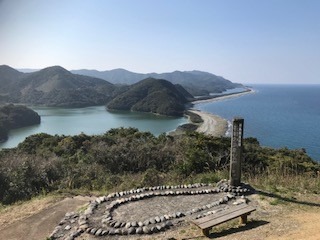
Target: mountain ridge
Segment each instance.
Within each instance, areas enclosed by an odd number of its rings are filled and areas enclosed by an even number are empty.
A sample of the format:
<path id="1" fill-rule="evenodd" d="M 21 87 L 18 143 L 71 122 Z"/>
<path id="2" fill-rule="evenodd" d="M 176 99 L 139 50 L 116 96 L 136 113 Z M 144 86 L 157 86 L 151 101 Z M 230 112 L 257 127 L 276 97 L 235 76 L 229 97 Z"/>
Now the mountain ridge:
<path id="1" fill-rule="evenodd" d="M 172 72 L 162 73 L 147 73 L 145 74 L 132 72 L 121 68 L 116 69 L 103 71 L 81 69 L 83 70 L 71 70 L 72 73 L 80 74 L 89 76 L 93 76 L 101 78 L 115 84 L 127 84 L 131 85 L 149 77 L 159 79 L 164 79 L 173 83 L 174 84 L 180 84 L 189 92 L 194 96 L 203 95 L 208 95 L 211 93 L 219 93 L 229 89 L 242 86 L 242 84 L 234 83 L 220 76 L 215 75 L 211 73 L 197 70 L 187 71 L 181 71 L 177 70 Z"/>

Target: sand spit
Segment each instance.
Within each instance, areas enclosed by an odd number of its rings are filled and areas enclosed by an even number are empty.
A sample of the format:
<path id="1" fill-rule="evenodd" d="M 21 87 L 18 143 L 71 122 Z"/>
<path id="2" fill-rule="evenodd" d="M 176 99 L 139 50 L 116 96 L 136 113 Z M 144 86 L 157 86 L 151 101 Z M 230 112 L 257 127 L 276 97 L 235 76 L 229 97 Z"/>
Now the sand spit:
<path id="1" fill-rule="evenodd" d="M 253 89 L 249 89 L 249 87 L 246 91 L 237 93 L 234 93 L 226 95 L 219 96 L 207 99 L 201 100 L 196 100 L 191 103 L 195 104 L 211 102 L 219 101 L 229 99 L 239 97 L 248 94 L 255 93 L 255 91 Z"/>
<path id="2" fill-rule="evenodd" d="M 203 121 L 198 127 L 196 131 L 217 137 L 226 136 L 226 134 L 228 130 L 228 121 L 220 116 L 198 110 L 195 105 L 194 108 L 187 110 L 201 117 Z M 197 100 L 192 102 L 194 105 L 202 103 L 205 103 L 219 101 L 233 98 L 256 92 L 252 89 L 249 89 L 243 92 L 231 94 L 226 95 L 203 100 Z"/>
<path id="3" fill-rule="evenodd" d="M 203 112 L 199 110 L 193 109 L 191 109 L 187 111 L 189 111 L 200 116 L 204 122 L 199 125 L 199 126 L 196 131 L 199 132 L 214 136 L 216 137 L 225 136 L 226 133 L 228 129 L 228 124 L 227 120 L 224 119 L 219 116 L 211 114 L 212 113 Z"/>

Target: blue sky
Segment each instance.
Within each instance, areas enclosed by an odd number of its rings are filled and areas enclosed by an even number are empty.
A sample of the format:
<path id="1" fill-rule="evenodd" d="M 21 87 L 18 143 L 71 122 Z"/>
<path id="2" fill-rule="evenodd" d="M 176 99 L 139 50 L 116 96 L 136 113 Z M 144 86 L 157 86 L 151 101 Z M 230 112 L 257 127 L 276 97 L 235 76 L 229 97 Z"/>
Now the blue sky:
<path id="1" fill-rule="evenodd" d="M 131 71 L 144 73 L 151 72 L 168 72 L 176 70 L 197 70 L 206 71 L 222 76 L 235 82 L 250 83 L 320 83 L 320 1 L 315 0 L 170 0 L 0 0 L 0 64 L 5 64 L 17 68 L 42 68 L 58 64 L 69 70 L 76 69 L 86 69 L 109 70 L 116 68 L 124 68 Z"/>

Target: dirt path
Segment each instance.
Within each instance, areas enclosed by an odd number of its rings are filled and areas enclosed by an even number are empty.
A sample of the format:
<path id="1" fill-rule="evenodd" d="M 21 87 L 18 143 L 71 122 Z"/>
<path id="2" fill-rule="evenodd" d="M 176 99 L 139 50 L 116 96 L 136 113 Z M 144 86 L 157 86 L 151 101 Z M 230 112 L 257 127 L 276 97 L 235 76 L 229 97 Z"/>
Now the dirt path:
<path id="1" fill-rule="evenodd" d="M 13 240 L 19 240 L 23 239 L 34 240 L 43 240 L 50 235 L 54 228 L 60 221 L 67 212 L 75 211 L 84 204 L 88 203 L 91 198 L 89 197 L 76 196 L 71 198 L 70 197 L 54 203 L 49 203 L 48 206 L 38 211 L 36 209 L 31 216 L 20 219 L 18 210 L 23 211 L 19 206 L 16 214 L 11 215 L 12 218 L 16 218 L 20 220 L 9 219 L 12 223 L 8 224 L 4 223 L 0 227 L 0 239 Z"/>
<path id="2" fill-rule="evenodd" d="M 320 195 L 314 194 L 295 196 L 294 201 L 282 201 L 278 202 L 278 198 L 255 194 L 250 197 L 252 203 L 257 207 L 257 211 L 249 216 L 249 223 L 244 226 L 239 226 L 237 220 L 220 225 L 214 228 L 209 238 L 223 240 L 245 240 L 249 239 L 262 240 L 320 240 Z M 36 210 L 27 217 L 21 218 L 18 212 L 27 211 L 31 204 L 26 202 L 20 206 L 13 206 L 8 212 L 0 212 L 0 239 L 13 240 L 19 240 L 24 239 L 33 240 L 43 240 L 52 232 L 54 228 L 64 216 L 66 212 L 74 211 L 88 202 L 92 198 L 86 197 L 76 197 L 72 198 L 67 198 L 53 202 L 48 202 L 44 199 L 34 204 L 39 206 L 43 205 L 40 210 Z M 124 237 L 122 239 L 182 239 L 206 239 L 198 228 L 188 222 L 181 222 L 181 225 L 167 231 L 149 236 L 150 235 L 139 235 Z M 99 237 L 96 238 L 91 235 L 83 234 L 77 240 L 87 240 L 118 239 L 118 236 L 112 236 L 103 238 Z"/>

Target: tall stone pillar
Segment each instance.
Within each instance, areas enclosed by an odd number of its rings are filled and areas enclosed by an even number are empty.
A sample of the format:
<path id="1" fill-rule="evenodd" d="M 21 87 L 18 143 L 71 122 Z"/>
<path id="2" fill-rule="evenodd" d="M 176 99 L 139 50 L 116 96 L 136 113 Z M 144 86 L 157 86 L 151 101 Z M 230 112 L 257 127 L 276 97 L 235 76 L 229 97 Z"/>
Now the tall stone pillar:
<path id="1" fill-rule="evenodd" d="M 244 119 L 240 118 L 234 118 L 233 121 L 233 127 L 231 141 L 231 148 L 230 169 L 230 185 L 233 186 L 239 186 L 241 182 L 241 166 L 242 152 L 243 132 Z"/>

